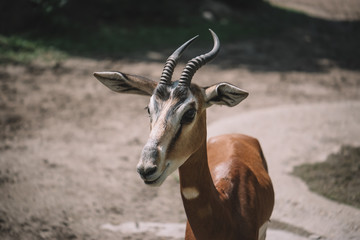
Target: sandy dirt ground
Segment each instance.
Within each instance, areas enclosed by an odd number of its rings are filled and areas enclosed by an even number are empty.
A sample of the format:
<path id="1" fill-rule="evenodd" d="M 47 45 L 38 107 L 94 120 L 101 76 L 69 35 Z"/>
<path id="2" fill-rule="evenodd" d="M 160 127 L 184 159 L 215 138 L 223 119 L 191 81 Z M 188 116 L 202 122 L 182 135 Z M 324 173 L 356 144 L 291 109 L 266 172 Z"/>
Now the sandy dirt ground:
<path id="1" fill-rule="evenodd" d="M 268 162 L 271 167 L 270 172 L 275 187 L 276 197 L 276 203 L 274 212 L 272 216 L 274 220 L 294 226 L 299 226 L 308 232 L 308 237 L 317 236 L 323 239 L 358 239 L 360 235 L 360 210 L 328 200 L 309 191 L 305 184 L 291 174 L 294 167 L 303 163 L 311 163 L 324 161 L 328 153 L 339 151 L 339 147 L 344 144 L 359 145 L 360 128 L 359 124 L 360 114 L 360 101 L 345 101 L 333 103 L 314 103 L 298 105 L 288 105 L 252 111 L 244 115 L 240 114 L 215 122 L 209 126 L 209 136 L 235 132 L 239 132 L 255 136 L 260 140 Z M 270 231 L 269 240 L 271 235 Z"/>
<path id="2" fill-rule="evenodd" d="M 142 147 L 147 140 L 149 129 L 146 109 L 149 98 L 129 95 L 119 95 L 108 90 L 91 75 L 94 71 L 117 70 L 158 79 L 169 50 L 155 55 L 163 61 L 147 58 L 115 60 L 109 59 L 89 59 L 73 57 L 61 62 L 35 62 L 26 65 L 10 64 L 0 64 L 0 114 L 1 118 L 0 153 L 0 239 L 105 239 L 182 239 L 183 227 L 186 219 L 180 196 L 177 174 L 172 174 L 160 188 L 150 188 L 144 185 L 135 169 Z M 346 66 L 346 62 L 333 58 L 293 55 L 292 46 L 279 39 L 272 40 L 241 42 L 224 46 L 216 61 L 198 71 L 193 81 L 200 85 L 209 85 L 221 81 L 230 82 L 250 92 L 249 98 L 235 108 L 213 107 L 208 110 L 209 135 L 237 130 L 258 137 L 262 142 L 276 190 L 276 205 L 267 239 L 360 239 L 359 210 L 327 200 L 309 191 L 304 183 L 290 174 L 293 167 L 304 162 L 324 161 L 327 155 L 338 150 L 342 144 L 359 145 L 360 69 Z M 308 46 L 316 53 L 327 50 L 324 46 L 310 45 L 305 41 L 301 48 Z M 179 72 L 185 65 L 181 62 L 174 77 L 179 77 Z M 184 59 L 193 56 L 188 52 Z"/>

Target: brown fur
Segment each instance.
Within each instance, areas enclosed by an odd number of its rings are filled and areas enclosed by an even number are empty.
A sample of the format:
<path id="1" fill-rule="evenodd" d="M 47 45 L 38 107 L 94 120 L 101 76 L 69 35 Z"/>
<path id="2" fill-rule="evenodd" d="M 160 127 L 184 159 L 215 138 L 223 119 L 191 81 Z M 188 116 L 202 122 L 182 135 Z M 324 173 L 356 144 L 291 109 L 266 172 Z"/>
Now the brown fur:
<path id="1" fill-rule="evenodd" d="M 265 222 L 269 220 L 274 204 L 274 194 L 272 184 L 267 172 L 260 145 L 256 139 L 244 135 L 236 134 L 218 136 L 210 139 L 206 149 L 206 143 L 186 162 L 179 168 L 181 189 L 187 186 L 196 187 L 200 193 L 198 198 L 192 200 L 188 200 L 183 197 L 183 201 L 188 219 L 185 239 L 249 239 L 253 240 L 258 239 L 258 230 Z M 228 175 L 220 176 L 216 176 L 216 167 L 225 162 L 229 162 L 229 168 Z M 208 205 L 210 204 L 212 211 L 211 215 L 204 218 L 198 217 L 198 210 Z M 216 185 L 214 184 L 213 179 L 219 179 Z"/>

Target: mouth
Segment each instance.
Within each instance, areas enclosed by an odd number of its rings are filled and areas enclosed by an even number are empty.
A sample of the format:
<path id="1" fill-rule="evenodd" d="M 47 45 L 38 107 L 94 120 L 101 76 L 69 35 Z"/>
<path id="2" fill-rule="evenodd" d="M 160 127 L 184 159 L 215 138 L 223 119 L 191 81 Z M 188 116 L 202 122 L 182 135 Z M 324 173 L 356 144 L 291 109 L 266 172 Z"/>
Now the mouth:
<path id="1" fill-rule="evenodd" d="M 144 183 L 148 185 L 152 185 L 156 186 L 157 185 L 161 185 L 163 181 L 166 178 L 162 178 L 166 175 L 165 174 L 169 167 L 170 163 L 167 163 L 167 164 L 164 171 L 161 173 L 159 177 L 154 180 L 149 181 L 145 180 L 144 179 Z"/>

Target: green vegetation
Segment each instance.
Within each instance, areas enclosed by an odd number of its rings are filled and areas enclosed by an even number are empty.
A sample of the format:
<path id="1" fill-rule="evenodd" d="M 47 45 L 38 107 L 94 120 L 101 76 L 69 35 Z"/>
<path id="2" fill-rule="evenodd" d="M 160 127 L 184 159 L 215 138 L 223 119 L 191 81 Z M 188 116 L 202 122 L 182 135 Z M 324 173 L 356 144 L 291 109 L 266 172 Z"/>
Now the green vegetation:
<path id="1" fill-rule="evenodd" d="M 61 51 L 55 48 L 42 43 L 39 41 L 29 40 L 23 37 L 16 35 L 8 36 L 0 35 L 0 62 L 15 62 L 26 63 L 32 60 L 37 59 L 41 59 L 46 61 L 49 60 L 58 60 L 63 59 L 68 55 L 63 51 Z"/>
<path id="2" fill-rule="evenodd" d="M 201 37 L 194 44 L 195 48 L 200 46 L 205 48 L 212 45 L 207 28 L 213 29 L 219 36 L 223 45 L 230 42 L 261 41 L 269 46 L 275 42 L 280 42 L 287 46 L 270 53 L 279 59 L 281 54 L 291 54 L 313 61 L 313 65 L 318 69 L 317 59 L 330 59 L 344 67 L 354 69 L 358 68 L 358 62 L 360 34 L 360 22 L 334 22 L 313 18 L 299 12 L 270 5 L 269 3 L 257 0 L 256 7 L 247 6 L 246 1 L 242 0 L 231 5 L 234 1 L 228 1 L 231 14 L 218 13 L 214 12 L 211 20 L 203 19 L 204 5 L 199 1 L 186 0 L 179 2 L 160 0 L 155 4 L 151 1 L 142 0 L 138 3 L 121 0 L 116 1 L 112 0 L 99 1 L 93 0 L 55 0 L 49 1 L 39 0 L 0 1 L 0 9 L 4 9 L 0 18 L 0 63 L 8 62 L 23 63 L 29 62 L 35 59 L 58 60 L 70 56 L 79 56 L 97 58 L 109 58 L 120 59 L 126 57 L 142 56 L 147 51 L 169 51 L 198 33 Z"/>
<path id="3" fill-rule="evenodd" d="M 306 164 L 299 166 L 294 169 L 294 174 L 302 179 L 307 183 L 311 190 L 333 200 L 354 206 L 360 209 L 360 188 L 359 190 L 360 182 L 360 147 L 343 146 L 339 152 L 328 156 L 326 162 L 311 164 Z"/>
<path id="4" fill-rule="evenodd" d="M 222 43 L 259 37 L 270 36 L 280 31 L 284 24 L 295 23 L 298 17 L 291 14 L 281 13 L 266 3 L 258 4 L 256 8 L 240 7 L 247 2 L 238 2 L 238 15 L 230 17 L 216 17 L 211 21 L 205 20 L 201 15 L 200 4 L 189 0 L 175 6 L 167 1 L 160 1 L 157 5 L 145 0 L 141 8 L 126 1 L 105 1 L 101 3 L 93 1 L 54 0 L 50 2 L 40 0 L 22 1 L 23 8 L 19 8 L 16 4 L 6 3 L 3 8 L 10 8 L 3 17 L 14 18 L 11 26 L 1 23 L 4 31 L 0 33 L 0 62 L 28 62 L 34 59 L 60 59 L 71 55 L 91 57 L 106 57 L 121 58 L 132 54 L 142 53 L 149 50 L 157 51 L 179 45 L 186 39 L 198 34 L 203 36 L 197 40 L 198 44 L 211 44 L 211 39 L 208 38 L 208 28 L 213 29 L 221 38 Z M 23 16 L 24 20 L 20 21 L 11 11 L 20 11 L 25 11 L 17 14 Z M 20 10 L 30 8 L 30 11 Z M 86 11 L 82 9 L 86 5 Z"/>
<path id="5" fill-rule="evenodd" d="M 210 23 L 202 19 L 196 19 L 191 23 L 176 27 L 159 25 L 142 26 L 142 25 L 127 27 L 107 25 L 103 25 L 96 27 L 73 28 L 58 35 L 50 35 L 46 32 L 42 33 L 27 32 L 8 35 L 0 35 L 0 61 L 8 60 L 18 62 L 26 62 L 39 57 L 51 57 L 60 58 L 69 55 L 76 55 L 96 57 L 123 57 L 131 53 L 142 52 L 148 50 L 159 50 L 175 46 L 181 43 L 185 40 L 197 34 L 205 37 L 199 38 L 197 42 L 203 43 L 207 41 L 211 45 L 208 35 L 207 28 L 212 28 L 220 36 L 222 42 L 227 42 L 236 40 L 240 38 L 252 37 L 266 33 L 268 28 L 253 25 L 239 24 L 231 20 L 224 22 Z"/>

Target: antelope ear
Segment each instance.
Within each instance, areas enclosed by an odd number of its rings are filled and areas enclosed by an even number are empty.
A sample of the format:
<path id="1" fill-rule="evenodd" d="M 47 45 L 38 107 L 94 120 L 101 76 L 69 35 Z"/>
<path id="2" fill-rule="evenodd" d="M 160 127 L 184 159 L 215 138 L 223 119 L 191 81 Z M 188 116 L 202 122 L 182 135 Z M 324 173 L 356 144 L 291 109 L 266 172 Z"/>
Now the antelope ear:
<path id="1" fill-rule="evenodd" d="M 157 82 L 143 77 L 129 74 L 125 74 L 120 72 L 95 72 L 94 75 L 98 80 L 110 89 L 116 92 L 151 96 L 153 92 L 157 85 Z"/>
<path id="2" fill-rule="evenodd" d="M 208 107 L 214 104 L 221 105 L 226 105 L 230 107 L 236 106 L 238 104 L 243 100 L 249 95 L 249 93 L 235 86 L 228 83 L 221 83 L 205 88 L 205 99 L 207 106 Z"/>

